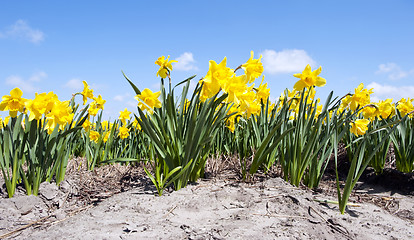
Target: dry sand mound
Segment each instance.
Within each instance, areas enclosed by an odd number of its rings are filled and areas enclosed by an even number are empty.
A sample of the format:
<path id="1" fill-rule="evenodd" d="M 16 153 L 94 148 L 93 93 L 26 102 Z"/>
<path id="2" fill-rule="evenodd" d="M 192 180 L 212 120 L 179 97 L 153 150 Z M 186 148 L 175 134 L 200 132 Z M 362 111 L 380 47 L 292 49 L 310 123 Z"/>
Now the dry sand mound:
<path id="1" fill-rule="evenodd" d="M 412 223 L 390 214 L 379 207 L 365 202 L 359 207 L 350 207 L 345 215 L 340 214 L 337 207 L 316 202 L 312 200 L 318 198 L 322 199 L 324 196 L 313 195 L 312 192 L 293 187 L 278 177 L 254 184 L 238 183 L 221 180 L 202 181 L 179 191 L 168 193 L 161 197 L 155 196 L 154 192 L 140 188 L 117 194 L 67 219 L 61 217 L 62 221 L 37 228 L 32 227 L 11 236 L 16 239 L 155 239 L 408 239 L 414 236 L 414 227 Z M 23 221 L 30 218 L 30 214 L 35 215 L 36 208 L 29 212 L 30 205 L 41 207 L 44 197 L 20 196 L 12 199 L 1 199 L 1 206 L 5 206 L 7 201 L 13 202 Z M 6 210 L 1 208 L 3 219 Z"/>
<path id="2" fill-rule="evenodd" d="M 25 196 L 21 187 L 12 199 L 5 198 L 4 186 L 0 188 L 0 238 L 19 239 L 250 239 L 414 239 L 414 200 L 412 193 L 407 195 L 363 184 L 350 199 L 358 202 L 359 207 L 349 207 L 344 215 L 340 214 L 337 205 L 318 202 L 314 199 L 336 200 L 333 187 L 325 182 L 321 190 L 316 192 L 305 188 L 295 188 L 280 178 L 267 178 L 251 183 L 240 182 L 227 176 L 202 180 L 183 189 L 173 192 L 167 192 L 161 197 L 157 196 L 152 185 L 146 176 L 137 168 L 116 165 L 101 167 L 94 172 L 69 167 L 67 177 L 59 188 L 54 184 L 42 183 L 39 197 Z M 80 166 L 77 161 L 73 166 Z"/>

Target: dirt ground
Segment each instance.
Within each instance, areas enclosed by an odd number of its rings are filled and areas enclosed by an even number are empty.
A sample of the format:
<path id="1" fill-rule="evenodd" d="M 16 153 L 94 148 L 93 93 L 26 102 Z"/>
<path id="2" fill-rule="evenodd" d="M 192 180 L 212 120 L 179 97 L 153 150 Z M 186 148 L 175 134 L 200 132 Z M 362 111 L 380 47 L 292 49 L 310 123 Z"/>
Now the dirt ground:
<path id="1" fill-rule="evenodd" d="M 319 189 L 311 190 L 304 187 L 294 187 L 277 176 L 277 171 L 265 177 L 259 175 L 248 182 L 242 182 L 237 172 L 231 170 L 232 159 L 224 159 L 219 163 L 230 167 L 224 168 L 216 163 L 208 165 L 207 177 L 178 191 L 166 191 L 162 197 L 157 196 L 154 188 L 140 167 L 114 165 L 101 167 L 91 172 L 84 169 L 83 159 L 73 159 L 69 165 L 66 179 L 59 187 L 52 183 L 43 183 L 38 197 L 26 196 L 23 189 L 19 187 L 15 196 L 8 200 L 2 179 L 0 183 L 0 239 L 7 239 L 249 239 L 414 239 L 414 174 L 401 174 L 387 168 L 382 176 L 377 176 L 368 169 L 351 198 L 351 202 L 357 205 L 348 207 L 344 215 L 340 214 L 337 205 L 323 202 L 323 200 L 336 200 L 335 184 L 328 171 Z"/>

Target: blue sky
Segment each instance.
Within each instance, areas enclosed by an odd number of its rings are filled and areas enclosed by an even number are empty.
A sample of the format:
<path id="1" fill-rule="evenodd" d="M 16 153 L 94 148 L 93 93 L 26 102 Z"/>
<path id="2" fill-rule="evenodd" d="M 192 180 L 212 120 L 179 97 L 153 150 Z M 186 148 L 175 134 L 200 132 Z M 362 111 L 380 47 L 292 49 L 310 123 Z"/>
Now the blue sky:
<path id="1" fill-rule="evenodd" d="M 69 99 L 71 94 L 82 90 L 81 80 L 87 81 L 94 90 L 94 95 L 101 94 L 106 101 L 104 115 L 114 120 L 125 107 L 136 113 L 137 102 L 132 89 L 122 76 L 122 69 L 140 89 L 149 88 L 158 92 L 160 79 L 156 77 L 157 65 L 153 64 L 159 56 L 165 55 L 180 61 L 172 73 L 173 80 L 177 82 L 196 74 L 199 80 L 207 73 L 209 60 L 220 62 L 226 55 L 229 67 L 235 68 L 250 58 L 250 51 L 254 51 L 256 58 L 263 54 L 265 80 L 271 89 L 271 96 L 275 99 L 286 88 L 292 88 L 297 79 L 291 75 L 302 71 L 308 62 L 313 68 L 322 66 L 321 76 L 327 80 L 326 86 L 317 90 L 318 96 L 323 100 L 332 89 L 335 96 L 342 96 L 356 88 L 361 81 L 366 87 L 374 88 L 373 101 L 392 97 L 396 101 L 403 97 L 414 97 L 414 1 L 371 1 L 124 1 L 1 1 L 0 6 L 0 96 L 7 95 L 15 87 L 21 87 L 26 98 L 33 98 L 35 93 L 54 91 L 62 101 Z M 3 117 L 8 113 L 0 112 Z"/>

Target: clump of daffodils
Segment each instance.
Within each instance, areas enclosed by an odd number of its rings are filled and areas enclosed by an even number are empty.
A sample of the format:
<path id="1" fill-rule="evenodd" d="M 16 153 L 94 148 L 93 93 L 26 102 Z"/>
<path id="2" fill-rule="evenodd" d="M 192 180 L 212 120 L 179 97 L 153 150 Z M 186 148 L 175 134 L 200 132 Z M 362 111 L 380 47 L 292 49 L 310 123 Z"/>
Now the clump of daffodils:
<path id="1" fill-rule="evenodd" d="M 45 128 L 50 134 L 59 124 L 59 129 L 63 130 L 67 124 L 72 122 L 74 114 L 71 107 L 69 105 L 69 101 L 60 101 L 57 96 L 57 95 L 52 92 L 38 94 L 37 92 L 34 99 L 28 99 L 22 98 L 23 92 L 18 88 L 14 88 L 10 93 L 10 95 L 3 96 L 0 105 L 0 111 L 9 111 L 9 114 L 12 118 L 16 117 L 18 112 L 29 114 L 29 121 L 38 120 L 45 124 Z"/>
<path id="2" fill-rule="evenodd" d="M 270 90 L 267 86 L 267 83 L 263 84 L 264 76 L 259 87 L 255 88 L 253 82 L 263 74 L 263 66 L 261 62 L 262 55 L 258 59 L 254 59 L 254 52 L 252 51 L 249 60 L 234 70 L 226 66 L 227 64 L 227 60 L 226 56 L 218 65 L 215 61 L 210 60 L 209 65 L 209 69 L 205 77 L 201 79 L 199 83 L 202 84 L 202 88 L 200 97 L 201 101 L 205 101 L 221 91 L 228 95 L 224 102 L 232 104 L 234 105 L 228 114 L 237 113 L 227 120 L 227 126 L 233 132 L 235 128 L 234 123 L 238 114 L 248 118 L 252 115 L 259 115 L 261 110 L 261 104 L 266 102 L 270 94 Z M 239 69 L 243 69 L 244 74 L 237 76 L 235 72 Z"/>

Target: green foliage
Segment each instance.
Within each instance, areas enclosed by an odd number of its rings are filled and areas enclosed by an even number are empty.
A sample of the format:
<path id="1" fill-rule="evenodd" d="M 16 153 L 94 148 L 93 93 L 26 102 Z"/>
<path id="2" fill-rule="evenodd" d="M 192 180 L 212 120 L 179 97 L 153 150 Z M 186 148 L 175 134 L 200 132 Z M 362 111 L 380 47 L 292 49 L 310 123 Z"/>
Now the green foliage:
<path id="1" fill-rule="evenodd" d="M 409 173 L 413 172 L 414 168 L 414 118 L 409 118 L 410 115 L 408 113 L 403 119 L 398 111 L 397 117 L 401 122 L 397 127 L 395 132 L 390 136 L 394 147 L 394 151 L 395 155 L 397 169 L 402 172 Z"/>
<path id="2" fill-rule="evenodd" d="M 21 181 L 24 185 L 28 195 L 32 194 L 37 196 L 40 184 L 45 181 L 50 182 L 54 176 L 58 185 L 64 178 L 68 159 L 72 151 L 70 143 L 75 135 L 81 128 L 87 108 L 85 108 L 72 123 L 67 125 L 63 131 L 59 130 L 59 126 L 55 127 L 52 133 L 48 134 L 44 126 L 37 120 L 30 121 L 27 115 L 22 114 L 16 118 L 12 118 L 8 125 L 2 129 L 2 135 L 0 139 L 0 164 L 8 193 L 9 198 L 14 195 L 17 182 Z M 73 107 L 75 112 L 78 107 Z"/>
<path id="3" fill-rule="evenodd" d="M 326 167 L 333 148 L 330 142 L 332 132 L 335 128 L 335 122 L 330 121 L 328 107 L 331 103 L 332 91 L 329 96 L 322 111 L 317 117 L 317 100 L 313 100 L 309 102 L 309 94 L 302 90 L 300 97 L 298 109 L 295 113 L 292 120 L 287 119 L 284 128 L 295 128 L 283 140 L 280 146 L 280 160 L 285 180 L 298 187 L 302 179 L 306 173 L 305 184 L 312 188 L 317 186 Z"/>
<path id="4" fill-rule="evenodd" d="M 163 79 L 161 81 L 161 91 L 162 107 L 155 109 L 153 115 L 145 114 L 142 110 L 138 108 L 139 116 L 135 116 L 141 126 L 143 132 L 150 138 L 155 153 L 150 160 L 154 163 L 154 174 L 151 174 L 147 169 L 146 172 L 157 188 L 159 195 L 168 185 L 173 183 L 175 190 L 185 187 L 189 181 L 195 181 L 204 175 L 204 170 L 206 159 L 211 147 L 212 141 L 220 128 L 220 124 L 227 118 L 227 105 L 222 103 L 227 95 L 218 96 L 218 94 L 204 102 L 200 102 L 200 96 L 201 86 L 198 84 L 187 105 L 186 98 L 190 84 L 191 77 L 176 85 L 173 89 L 169 88 L 169 92 L 166 94 Z M 179 104 L 175 102 L 174 88 L 185 83 L 181 96 Z M 139 93 L 138 89 L 130 80 L 129 82 L 134 90 Z"/>

